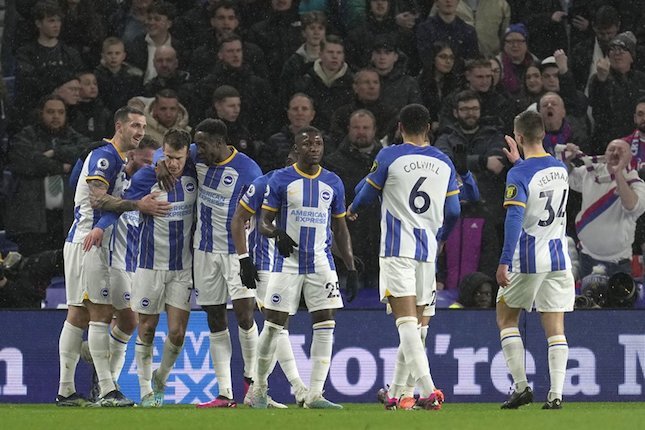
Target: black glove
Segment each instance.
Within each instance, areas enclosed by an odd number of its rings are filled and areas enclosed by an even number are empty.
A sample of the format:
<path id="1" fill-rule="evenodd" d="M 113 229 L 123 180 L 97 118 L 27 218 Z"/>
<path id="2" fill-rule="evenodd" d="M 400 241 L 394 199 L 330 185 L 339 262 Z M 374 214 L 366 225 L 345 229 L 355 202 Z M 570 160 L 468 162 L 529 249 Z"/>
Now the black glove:
<path id="1" fill-rule="evenodd" d="M 276 246 L 281 256 L 285 257 L 289 257 L 293 251 L 293 247 L 298 247 L 297 243 L 283 230 L 278 229 L 275 236 Z"/>
<path id="2" fill-rule="evenodd" d="M 347 273 L 347 278 L 346 282 L 345 291 L 346 298 L 348 302 L 352 302 L 355 298 L 357 294 L 359 288 L 358 273 L 356 270 L 349 270 Z"/>
<path id="3" fill-rule="evenodd" d="M 457 144 L 453 151 L 454 165 L 456 170 L 459 175 L 463 175 L 468 172 L 467 159 L 467 155 L 466 146 L 462 144 Z"/>
<path id="4" fill-rule="evenodd" d="M 252 257 L 247 256 L 239 260 L 240 266 L 240 276 L 242 284 L 249 289 L 257 289 L 255 280 L 259 281 L 257 270 L 251 258 Z"/>

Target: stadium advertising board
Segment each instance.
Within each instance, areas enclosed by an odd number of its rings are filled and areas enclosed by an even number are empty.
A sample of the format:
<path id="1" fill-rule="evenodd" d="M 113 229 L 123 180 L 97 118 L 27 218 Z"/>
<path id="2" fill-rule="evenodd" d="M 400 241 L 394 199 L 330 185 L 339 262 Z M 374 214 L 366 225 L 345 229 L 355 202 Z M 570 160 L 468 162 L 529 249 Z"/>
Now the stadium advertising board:
<path id="1" fill-rule="evenodd" d="M 641 401 L 645 399 L 645 331 L 642 310 L 624 311 L 594 310 L 569 313 L 566 320 L 570 352 L 564 394 L 567 401 Z M 507 396 L 511 383 L 500 347 L 494 311 L 440 310 L 430 325 L 427 346 L 433 378 L 446 395 L 447 402 L 476 402 L 503 401 Z M 64 311 L 0 311 L 0 402 L 53 403 L 58 384 L 58 338 L 65 315 Z M 377 310 L 339 312 L 330 375 L 325 388 L 326 397 L 337 402 L 374 402 L 376 390 L 390 382 L 398 341 L 392 318 Z M 194 403 L 208 400 L 217 394 L 217 383 L 210 364 L 208 329 L 204 312 L 192 312 L 183 351 L 168 381 L 166 401 L 172 403 Z M 540 402 L 548 390 L 547 348 L 537 313 L 532 313 L 521 325 L 527 347 L 526 366 L 529 379 Z M 308 358 L 311 339 L 310 317 L 302 312 L 290 322 L 290 338 L 303 380 L 307 383 L 310 366 Z M 127 354 L 124 370 L 119 382 L 125 394 L 138 401 L 139 395 L 134 356 L 134 337 Z M 242 401 L 242 363 L 236 328 L 231 327 L 234 348 L 232 373 L 236 400 Z M 289 387 L 278 366 L 270 380 L 270 394 L 278 401 L 293 403 Z M 161 317 L 154 345 L 154 367 L 158 367 L 165 337 L 165 316 Z M 77 374 L 77 389 L 83 393 L 89 392 L 91 369 L 81 362 Z"/>

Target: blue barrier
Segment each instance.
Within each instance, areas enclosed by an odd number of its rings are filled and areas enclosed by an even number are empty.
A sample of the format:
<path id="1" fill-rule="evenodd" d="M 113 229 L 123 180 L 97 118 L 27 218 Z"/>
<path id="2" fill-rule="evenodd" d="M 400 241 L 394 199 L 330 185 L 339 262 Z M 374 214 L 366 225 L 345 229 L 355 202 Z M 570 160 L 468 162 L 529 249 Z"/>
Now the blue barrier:
<path id="1" fill-rule="evenodd" d="M 640 310 L 588 310 L 568 314 L 566 320 L 570 352 L 564 394 L 568 401 L 642 401 L 645 378 L 645 313 Z M 511 384 L 499 343 L 494 310 L 443 310 L 432 320 L 427 343 L 427 349 L 434 380 L 446 395 L 448 402 L 504 401 Z M 51 403 L 56 395 L 58 379 L 58 338 L 66 312 L 48 311 L 0 311 L 0 402 Z M 391 379 L 398 338 L 392 319 L 381 310 L 339 311 L 330 376 L 325 388 L 327 397 L 337 402 L 375 402 L 375 392 Z M 169 378 L 166 401 L 170 403 L 193 403 L 208 400 L 217 394 L 217 383 L 210 363 L 208 330 L 204 312 L 192 312 L 183 352 Z M 520 323 L 527 349 L 526 363 L 528 376 L 539 401 L 545 397 L 549 386 L 546 345 L 537 313 L 532 313 Z M 303 380 L 308 381 L 311 334 L 310 319 L 306 313 L 299 313 L 290 322 L 290 337 Z M 133 399 L 139 400 L 133 340 L 128 349 L 124 369 L 119 382 L 124 392 Z M 235 327 L 230 327 L 234 347 L 232 365 L 235 399 L 242 400 L 242 361 Z M 278 401 L 293 403 L 293 397 L 283 374 L 278 369 L 270 379 L 271 395 Z M 166 332 L 165 316 L 161 317 L 154 344 L 154 367 L 158 366 Z M 77 387 L 80 392 L 88 393 L 91 370 L 81 361 L 77 374 Z"/>

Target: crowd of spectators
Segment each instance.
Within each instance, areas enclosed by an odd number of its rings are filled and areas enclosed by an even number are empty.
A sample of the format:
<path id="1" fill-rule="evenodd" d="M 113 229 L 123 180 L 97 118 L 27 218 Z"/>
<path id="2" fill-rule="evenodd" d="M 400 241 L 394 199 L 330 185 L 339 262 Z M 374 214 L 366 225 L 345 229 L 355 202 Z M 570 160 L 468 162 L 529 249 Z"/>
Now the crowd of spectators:
<path id="1" fill-rule="evenodd" d="M 231 146 L 255 159 L 265 172 L 282 166 L 298 130 L 313 124 L 325 133 L 325 166 L 344 179 L 348 204 L 354 198 L 354 187 L 369 170 L 380 148 L 397 142 L 397 112 L 408 103 L 423 103 L 431 112 L 433 124 L 429 140 L 476 178 L 481 197 L 477 202 L 464 202 L 463 219 L 440 262 L 439 287 L 454 288 L 473 271 L 493 278 L 504 232 L 502 203 L 506 174 L 511 165 L 502 152 L 505 134 L 512 134 L 513 117 L 527 108 L 541 111 L 546 126 L 545 149 L 557 157 L 559 145 L 574 144 L 573 155 L 603 155 L 612 140 L 624 138 L 628 171 L 641 169 L 645 154 L 645 0 L 528 0 L 425 0 L 22 0 L 11 3 L 2 43 L 4 81 L 0 87 L 0 166 L 3 172 L 0 190 L 0 226 L 25 256 L 61 247 L 73 216 L 68 175 L 77 158 L 94 142 L 112 134 L 112 112 L 135 98 L 144 106 L 148 134 L 158 139 L 171 127 L 187 130 L 205 118 L 219 118 L 227 124 Z M 356 256 L 362 261 L 364 287 L 374 287 L 378 281 L 379 211 L 375 206 L 350 227 Z M 629 270 L 624 244 L 628 242 L 639 255 L 645 239 L 638 212 L 643 203 L 614 214 L 616 223 L 625 221 L 629 234 L 612 248 L 612 262 Z M 590 200 L 572 191 L 568 207 L 568 234 L 578 243 L 577 229 Z M 639 179 L 635 172 L 626 176 L 628 185 Z M 602 261 L 602 252 L 592 251 L 593 262 Z M 602 185 L 609 190 L 614 174 Z M 465 162 L 454 160 L 463 154 Z"/>

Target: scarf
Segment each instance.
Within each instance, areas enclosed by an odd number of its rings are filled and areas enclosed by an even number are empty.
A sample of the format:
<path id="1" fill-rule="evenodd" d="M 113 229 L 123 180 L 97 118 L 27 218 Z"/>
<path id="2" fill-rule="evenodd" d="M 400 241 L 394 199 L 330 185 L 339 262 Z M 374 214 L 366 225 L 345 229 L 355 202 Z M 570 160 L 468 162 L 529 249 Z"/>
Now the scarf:
<path id="1" fill-rule="evenodd" d="M 521 78 L 517 72 L 517 67 L 522 67 L 527 68 L 533 61 L 532 55 L 528 52 L 520 64 L 514 64 L 506 53 L 502 52 L 501 58 L 503 75 L 501 80 L 504 88 L 511 94 L 515 94 L 519 92 L 522 87 Z"/>
<path id="2" fill-rule="evenodd" d="M 584 154 L 581 150 L 574 153 L 571 152 L 566 149 L 566 144 L 558 144 L 554 146 L 555 157 L 565 163 L 571 163 L 575 165 L 584 165 L 587 171 L 594 174 L 596 183 L 611 183 L 616 177 L 612 174 L 608 174 L 600 175 L 596 170 L 599 165 L 606 164 L 606 159 L 604 155 L 596 156 L 591 156 Z"/>
<path id="3" fill-rule="evenodd" d="M 566 145 L 566 143 L 571 141 L 572 131 L 570 124 L 564 119 L 562 124 L 559 130 L 555 132 L 546 132 L 543 142 L 544 148 L 549 154 L 554 155 L 555 151 L 555 145 L 562 144 Z"/>

